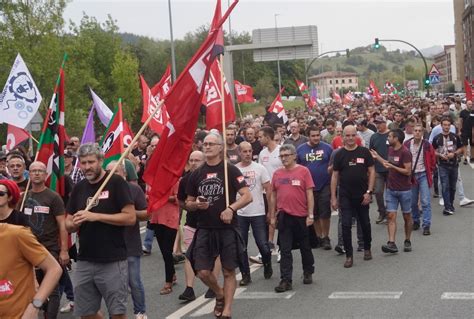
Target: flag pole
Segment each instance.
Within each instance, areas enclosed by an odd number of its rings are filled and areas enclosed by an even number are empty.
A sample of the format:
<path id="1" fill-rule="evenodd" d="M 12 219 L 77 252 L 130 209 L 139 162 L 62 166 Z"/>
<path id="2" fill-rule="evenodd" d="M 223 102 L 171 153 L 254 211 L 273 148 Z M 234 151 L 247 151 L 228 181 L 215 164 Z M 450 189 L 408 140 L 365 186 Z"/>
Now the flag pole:
<path id="1" fill-rule="evenodd" d="M 57 91 L 59 87 L 60 83 L 61 75 L 61 71 L 63 70 L 68 57 L 67 53 L 64 53 L 64 54 L 60 70 L 54 89 L 53 97 L 52 102 L 56 97 Z M 49 117 L 51 110 L 51 103 L 49 108 L 48 106 L 48 110 L 46 114 L 45 120 L 43 124 L 43 128 L 41 136 L 39 141 L 34 140 L 38 143 L 38 147 L 42 145 L 44 137 L 43 133 L 47 125 Z M 31 183 L 31 178 L 28 178 L 28 180 L 26 188 L 23 194 L 23 196 L 20 208 L 20 212 L 23 210 L 26 198 L 27 193 Z M 37 161 L 40 149 L 38 148 L 35 157 L 34 161 Z M 30 138 L 34 139 L 31 135 L 30 133 Z M 60 156 L 64 156 L 64 154 L 60 154 Z"/>
<path id="2" fill-rule="evenodd" d="M 242 115 L 241 110 L 240 103 L 237 103 L 239 111 L 240 118 L 242 119 Z"/>
<path id="3" fill-rule="evenodd" d="M 226 132 L 225 113 L 225 100 L 224 74 L 222 69 L 223 61 L 223 53 L 220 56 L 220 63 L 219 65 L 221 77 L 221 104 L 222 126 L 222 132 L 224 144 L 224 153 L 223 157 L 224 167 L 224 178 L 226 206 L 227 208 L 230 204 L 229 198 L 228 179 L 227 154 Z"/>
<path id="4" fill-rule="evenodd" d="M 157 112 L 161 110 L 163 103 L 164 105 L 164 100 L 161 100 L 158 105 L 153 112 L 144 123 L 140 129 L 136 134 L 129 145 L 122 154 L 110 171 L 109 175 L 106 178 L 97 191 L 94 196 L 85 209 L 86 210 L 90 210 L 93 204 L 98 198 L 101 193 L 117 169 L 119 164 L 127 157 L 134 145 L 138 140 L 140 136 L 144 131 Z"/>

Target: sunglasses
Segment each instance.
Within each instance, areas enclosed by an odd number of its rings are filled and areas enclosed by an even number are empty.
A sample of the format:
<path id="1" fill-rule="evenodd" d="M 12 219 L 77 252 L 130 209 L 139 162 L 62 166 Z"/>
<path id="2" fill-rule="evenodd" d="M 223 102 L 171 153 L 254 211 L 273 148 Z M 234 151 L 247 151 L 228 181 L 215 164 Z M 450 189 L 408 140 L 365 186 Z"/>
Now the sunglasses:
<path id="1" fill-rule="evenodd" d="M 9 194 L 7 193 L 9 192 L 2 191 L 0 191 L 0 197 L 2 197 Z"/>

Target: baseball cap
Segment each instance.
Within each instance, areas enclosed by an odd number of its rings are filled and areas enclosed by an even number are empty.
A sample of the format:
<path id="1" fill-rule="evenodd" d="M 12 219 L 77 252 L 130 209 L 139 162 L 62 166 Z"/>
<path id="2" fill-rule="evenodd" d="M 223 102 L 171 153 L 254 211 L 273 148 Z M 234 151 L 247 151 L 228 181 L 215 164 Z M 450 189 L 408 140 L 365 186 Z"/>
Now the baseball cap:
<path id="1" fill-rule="evenodd" d="M 382 116 L 378 116 L 374 119 L 374 123 L 378 124 L 382 123 L 386 123 L 386 119 Z"/>

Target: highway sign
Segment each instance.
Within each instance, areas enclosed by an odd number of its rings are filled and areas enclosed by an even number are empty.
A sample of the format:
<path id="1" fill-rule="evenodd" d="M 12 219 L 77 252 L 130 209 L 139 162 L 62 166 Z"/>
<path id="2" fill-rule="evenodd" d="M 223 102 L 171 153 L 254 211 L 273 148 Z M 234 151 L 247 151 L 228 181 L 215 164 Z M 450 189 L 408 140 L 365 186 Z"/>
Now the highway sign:
<path id="1" fill-rule="evenodd" d="M 440 79 L 439 74 L 430 74 L 429 77 L 430 83 L 431 85 L 440 83 Z"/>
<path id="2" fill-rule="evenodd" d="M 429 75 L 439 75 L 441 74 L 435 64 L 432 64 L 432 66 L 430 70 Z"/>

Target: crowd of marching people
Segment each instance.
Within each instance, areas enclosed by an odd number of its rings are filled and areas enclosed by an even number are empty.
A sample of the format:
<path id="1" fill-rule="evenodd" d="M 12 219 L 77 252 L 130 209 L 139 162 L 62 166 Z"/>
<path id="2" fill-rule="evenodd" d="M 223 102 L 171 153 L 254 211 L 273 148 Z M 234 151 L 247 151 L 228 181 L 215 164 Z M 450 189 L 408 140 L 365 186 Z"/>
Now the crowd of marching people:
<path id="1" fill-rule="evenodd" d="M 74 312 L 75 317 L 102 318 L 100 307 L 103 298 L 111 318 L 126 318 L 128 293 L 131 293 L 135 318 L 146 318 L 146 296 L 140 270 L 141 258 L 151 254 L 155 237 L 162 255 L 165 274 L 161 295 L 171 295 L 177 280 L 175 265 L 184 262 L 184 290 L 175 298 L 185 301 L 195 300 L 194 283 L 197 276 L 208 288 L 205 298 L 215 298 L 214 316 L 224 318 L 231 318 L 233 298 L 237 285 L 246 286 L 252 283 L 250 263 L 263 264 L 263 278 L 270 280 L 275 273 L 272 255 L 277 255 L 279 281 L 274 290 L 279 293 L 293 289 L 293 249 L 300 249 L 304 284 L 312 284 L 315 265 L 312 249 L 333 250 L 346 257 L 341 267 L 349 268 L 354 266 L 354 250 L 362 252 L 364 261 L 371 261 L 374 242 L 384 253 L 409 252 L 417 248 L 410 237 L 414 230 L 428 236 L 437 229 L 432 223 L 433 214 L 454 215 L 457 208 L 474 204 L 465 194 L 459 166 L 474 164 L 474 112 L 472 101 L 463 102 L 458 98 L 447 99 L 387 96 L 378 104 L 363 98 L 355 99 L 350 106 L 335 102 L 309 109 L 287 111 L 288 122 L 282 123 L 269 116 L 248 116 L 228 125 L 224 136 L 215 130 L 197 129 L 183 177 L 173 186 L 165 205 L 147 214 L 147 186 L 141 177 L 161 137 L 150 132 L 140 136 L 130 155 L 121 163 L 112 162 L 103 168 L 104 153 L 96 143 L 80 144 L 78 137 L 71 137 L 65 146 L 64 161 L 66 180 L 65 196 L 60 196 L 46 186 L 47 166 L 41 162 L 33 161 L 22 147 L 0 156 L 0 249 L 4 252 L 0 270 L 0 317 L 34 318 L 41 309 L 48 319 L 58 318 L 58 313 Z M 387 239 L 372 238 L 369 208 L 377 209 L 376 224 L 387 225 Z M 260 254 L 252 256 L 247 251 L 250 231 Z M 403 231 L 397 234 L 397 216 L 399 209 L 403 217 Z M 330 232 L 331 218 L 337 215 L 337 230 Z M 431 197 L 439 198 L 441 210 L 431 206 Z M 146 232 L 142 242 L 139 222 L 146 222 Z M 352 227 L 357 230 L 357 247 L 353 249 Z M 236 268 L 241 272 L 240 282 L 236 281 Z M 71 267 L 74 271 L 74 282 L 70 276 Z M 107 173 L 116 165 L 115 174 Z"/>

